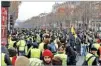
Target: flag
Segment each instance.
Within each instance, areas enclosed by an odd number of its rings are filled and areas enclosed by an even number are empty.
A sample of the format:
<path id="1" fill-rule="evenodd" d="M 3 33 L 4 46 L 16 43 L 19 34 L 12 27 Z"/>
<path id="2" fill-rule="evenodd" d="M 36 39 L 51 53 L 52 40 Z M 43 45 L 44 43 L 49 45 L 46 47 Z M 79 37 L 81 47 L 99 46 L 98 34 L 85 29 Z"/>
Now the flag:
<path id="1" fill-rule="evenodd" d="M 73 37 L 77 38 L 77 35 L 73 26 L 71 28 L 71 33 L 75 36 Z"/>

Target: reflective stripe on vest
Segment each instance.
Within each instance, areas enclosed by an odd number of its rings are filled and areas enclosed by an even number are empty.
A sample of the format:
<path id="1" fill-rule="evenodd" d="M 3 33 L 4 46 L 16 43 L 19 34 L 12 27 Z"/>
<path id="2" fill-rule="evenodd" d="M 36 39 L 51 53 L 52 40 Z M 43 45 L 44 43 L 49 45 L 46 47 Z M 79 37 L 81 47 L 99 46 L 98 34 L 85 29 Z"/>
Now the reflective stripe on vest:
<path id="1" fill-rule="evenodd" d="M 2 53 L 2 57 L 1 66 L 7 66 L 5 62 L 5 55 L 6 54 Z"/>
<path id="2" fill-rule="evenodd" d="M 19 51 L 24 51 L 26 42 L 24 40 L 20 40 Z"/>
<path id="3" fill-rule="evenodd" d="M 95 60 L 95 57 L 92 57 L 88 62 L 88 66 L 91 66 L 92 65 L 94 60 Z"/>
<path id="4" fill-rule="evenodd" d="M 27 45 L 25 49 L 25 50 L 27 56 L 28 54 L 33 47 L 32 45 L 29 49 L 28 49 Z"/>
<path id="5" fill-rule="evenodd" d="M 40 58 L 40 53 L 41 53 L 40 49 L 34 48 L 32 49 L 31 50 L 31 56 L 29 57 L 34 58 Z"/>
<path id="6" fill-rule="evenodd" d="M 89 53 L 86 55 L 86 61 L 89 59 L 88 64 L 90 66 L 91 66 L 93 62 L 96 57 L 92 57 L 90 60 L 89 58 L 92 56 L 94 55 Z"/>
<path id="7" fill-rule="evenodd" d="M 19 47 L 19 51 L 24 51 L 24 48 L 26 47 Z"/>

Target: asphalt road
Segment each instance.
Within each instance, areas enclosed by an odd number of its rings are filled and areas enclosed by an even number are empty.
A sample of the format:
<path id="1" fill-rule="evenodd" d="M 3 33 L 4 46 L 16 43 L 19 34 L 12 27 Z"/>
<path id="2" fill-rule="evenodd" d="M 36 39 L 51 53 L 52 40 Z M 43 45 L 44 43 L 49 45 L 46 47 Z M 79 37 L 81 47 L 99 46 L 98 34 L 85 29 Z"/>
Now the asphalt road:
<path id="1" fill-rule="evenodd" d="M 84 56 L 79 56 L 79 59 L 77 63 L 76 62 L 76 66 L 81 66 L 83 64 L 84 60 Z"/>

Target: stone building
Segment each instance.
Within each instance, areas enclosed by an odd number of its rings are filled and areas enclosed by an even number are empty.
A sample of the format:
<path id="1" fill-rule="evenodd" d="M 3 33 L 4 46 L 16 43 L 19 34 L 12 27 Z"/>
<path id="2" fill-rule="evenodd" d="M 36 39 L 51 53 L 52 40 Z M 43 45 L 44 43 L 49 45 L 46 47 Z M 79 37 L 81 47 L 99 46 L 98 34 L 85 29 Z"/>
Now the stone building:
<path id="1" fill-rule="evenodd" d="M 10 7 L 8 9 L 8 30 L 12 30 L 14 28 L 14 24 L 16 20 L 18 17 L 18 12 L 19 6 L 21 3 L 21 1 L 10 1 Z"/>

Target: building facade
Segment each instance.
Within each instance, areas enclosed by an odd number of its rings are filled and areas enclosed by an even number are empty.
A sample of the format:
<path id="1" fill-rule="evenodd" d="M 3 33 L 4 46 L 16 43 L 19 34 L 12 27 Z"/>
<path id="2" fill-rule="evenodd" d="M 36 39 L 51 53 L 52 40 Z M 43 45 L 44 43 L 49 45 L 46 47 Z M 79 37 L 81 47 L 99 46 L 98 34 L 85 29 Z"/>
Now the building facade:
<path id="1" fill-rule="evenodd" d="M 8 9 L 8 29 L 9 31 L 13 29 L 14 28 L 14 24 L 17 18 L 18 18 L 18 14 L 19 6 L 21 3 L 21 1 L 10 1 L 10 7 Z"/>

